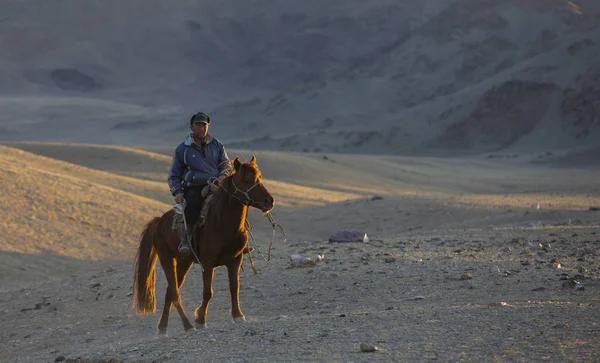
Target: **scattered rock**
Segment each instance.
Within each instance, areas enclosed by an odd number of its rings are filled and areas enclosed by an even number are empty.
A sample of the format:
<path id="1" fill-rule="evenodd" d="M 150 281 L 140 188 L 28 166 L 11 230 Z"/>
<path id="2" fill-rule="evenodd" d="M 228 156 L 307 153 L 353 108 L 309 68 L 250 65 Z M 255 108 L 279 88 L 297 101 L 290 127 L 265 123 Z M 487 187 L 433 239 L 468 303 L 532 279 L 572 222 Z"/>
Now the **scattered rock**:
<path id="1" fill-rule="evenodd" d="M 376 195 L 371 198 L 372 201 L 381 200 L 383 199 L 383 197 L 378 195 Z"/>
<path id="2" fill-rule="evenodd" d="M 377 346 L 365 343 L 361 343 L 360 346 L 360 350 L 363 352 L 374 352 L 379 350 L 379 348 Z"/>
<path id="3" fill-rule="evenodd" d="M 500 270 L 498 266 L 495 265 L 490 268 L 490 272 L 495 273 L 500 273 Z"/>
<path id="4" fill-rule="evenodd" d="M 324 259 L 324 255 L 318 255 L 318 254 L 313 257 L 306 257 L 302 255 L 296 254 L 290 256 L 291 266 L 294 267 L 300 267 L 315 266 L 316 264 Z"/>
<path id="5" fill-rule="evenodd" d="M 51 305 L 50 298 L 51 297 L 43 297 L 43 301 L 40 303 L 36 303 L 34 307 L 35 308 L 25 308 L 21 309 L 21 312 L 24 312 L 34 310 L 40 310 L 43 308 Z"/>
<path id="6" fill-rule="evenodd" d="M 534 227 L 538 226 L 542 226 L 542 222 L 540 221 L 531 221 L 527 222 L 523 222 L 518 224 L 517 227 L 526 228 Z"/>
<path id="7" fill-rule="evenodd" d="M 544 287 L 540 287 L 532 289 L 532 291 L 543 291 L 547 289 Z"/>
<path id="8" fill-rule="evenodd" d="M 536 242 L 537 243 L 528 242 L 526 246 L 528 249 L 533 250 L 542 250 L 544 249 L 544 245 L 542 243 Z"/>
<path id="9" fill-rule="evenodd" d="M 472 275 L 470 274 L 464 274 L 460 276 L 460 280 L 468 280 L 472 279 Z"/>
<path id="10" fill-rule="evenodd" d="M 410 256 L 406 258 L 406 261 L 410 263 L 422 263 L 422 259 L 414 257 L 415 256 Z"/>
<path id="11" fill-rule="evenodd" d="M 40 303 L 38 303 L 36 304 L 34 310 L 38 310 L 42 309 L 42 308 L 50 305 L 50 302 L 45 302 L 47 301 Z"/>
<path id="12" fill-rule="evenodd" d="M 66 357 L 62 356 L 58 356 L 54 361 L 55 362 L 61 362 L 66 360 Z"/>
<path id="13" fill-rule="evenodd" d="M 531 205 L 531 209 L 538 209 L 540 208 L 539 203 L 535 203 Z"/>
<path id="14" fill-rule="evenodd" d="M 562 284 L 562 288 L 565 289 L 574 289 L 578 291 L 584 291 L 585 289 L 584 285 L 582 284 L 578 281 L 574 279 L 569 279 Z"/>
<path id="15" fill-rule="evenodd" d="M 566 322 L 561 322 L 553 326 L 554 329 L 568 329 L 569 327 L 568 323 Z"/>
<path id="16" fill-rule="evenodd" d="M 590 208 L 589 206 L 589 211 L 600 211 L 600 207 L 598 206 L 591 206 Z"/>
<path id="17" fill-rule="evenodd" d="M 385 258 L 384 262 L 387 263 L 392 263 L 396 261 L 396 259 L 392 257 L 387 257 L 389 258 Z"/>
<path id="18" fill-rule="evenodd" d="M 523 238 L 513 238 L 510 243 L 515 244 L 524 245 L 525 241 Z"/>
<path id="19" fill-rule="evenodd" d="M 596 255 L 595 251 L 591 249 L 586 247 L 587 248 L 579 249 L 578 248 L 578 252 L 580 256 L 588 255 Z"/>
<path id="20" fill-rule="evenodd" d="M 511 305 L 506 302 L 500 301 L 502 302 L 497 302 L 488 304 L 489 307 L 502 307 L 509 306 Z"/>
<path id="21" fill-rule="evenodd" d="M 336 232 L 329 238 L 329 242 L 368 242 L 369 240 L 367 234 L 363 231 L 352 229 L 343 229 L 345 230 L 340 230 Z"/>

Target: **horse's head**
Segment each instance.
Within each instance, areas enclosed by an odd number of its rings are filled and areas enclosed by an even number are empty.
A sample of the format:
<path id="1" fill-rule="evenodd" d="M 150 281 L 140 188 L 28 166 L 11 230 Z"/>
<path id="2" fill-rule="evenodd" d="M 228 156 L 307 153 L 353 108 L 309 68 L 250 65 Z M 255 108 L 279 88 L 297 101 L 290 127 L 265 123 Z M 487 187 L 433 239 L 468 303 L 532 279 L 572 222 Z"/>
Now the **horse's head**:
<path id="1" fill-rule="evenodd" d="M 235 171 L 231 177 L 233 189 L 233 195 L 245 204 L 257 208 L 265 213 L 271 210 L 274 206 L 274 197 L 268 191 L 262 182 L 262 175 L 256 163 L 256 158 L 254 154 L 249 162 L 241 162 L 239 157 L 236 157 L 233 162 L 233 166 Z"/>

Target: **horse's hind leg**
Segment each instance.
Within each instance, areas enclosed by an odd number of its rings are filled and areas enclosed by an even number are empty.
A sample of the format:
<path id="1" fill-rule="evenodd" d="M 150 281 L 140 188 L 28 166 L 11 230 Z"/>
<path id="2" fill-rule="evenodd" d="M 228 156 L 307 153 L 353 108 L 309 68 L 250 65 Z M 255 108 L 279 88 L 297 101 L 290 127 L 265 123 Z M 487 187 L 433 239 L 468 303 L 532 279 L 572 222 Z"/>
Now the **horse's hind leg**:
<path id="1" fill-rule="evenodd" d="M 231 312 L 234 323 L 242 323 L 246 321 L 245 317 L 241 310 L 239 300 L 239 292 L 240 288 L 239 279 L 239 274 L 243 259 L 243 255 L 240 254 L 240 256 L 227 266 L 229 282 L 231 301 Z"/>
<path id="2" fill-rule="evenodd" d="M 193 326 L 190 322 L 186 315 L 181 302 L 181 296 L 179 290 L 183 284 L 186 276 L 193 263 L 191 260 L 186 260 L 177 262 L 177 300 L 175 300 L 175 306 L 180 316 L 184 326 L 185 330 L 193 329 Z"/>
<path id="3" fill-rule="evenodd" d="M 178 280 L 177 276 L 181 270 L 189 270 L 188 262 L 180 262 L 184 266 L 178 267 L 175 258 L 166 258 L 161 260 L 161 264 L 168 282 L 168 285 L 165 296 L 165 302 L 159 323 L 158 328 L 160 335 L 166 335 L 170 308 L 172 303 L 174 303 L 183 323 L 185 331 L 193 328 L 186 315 L 181 304 L 181 299 L 179 289 L 180 284 Z"/>
<path id="4" fill-rule="evenodd" d="M 208 308 L 209 303 L 213 295 L 212 285 L 214 274 L 214 267 L 205 267 L 203 274 L 203 299 L 201 305 L 197 308 L 195 312 L 196 318 L 195 320 L 197 328 L 206 328 L 206 324 L 205 320 Z"/>
<path id="5" fill-rule="evenodd" d="M 171 286 L 176 283 L 175 277 L 171 272 L 174 268 L 174 258 L 161 258 L 160 262 L 167 279 L 168 283 L 165 295 L 165 299 L 162 313 L 159 321 L 158 328 L 158 334 L 163 336 L 167 336 L 167 330 L 169 314 L 172 302 Z"/>

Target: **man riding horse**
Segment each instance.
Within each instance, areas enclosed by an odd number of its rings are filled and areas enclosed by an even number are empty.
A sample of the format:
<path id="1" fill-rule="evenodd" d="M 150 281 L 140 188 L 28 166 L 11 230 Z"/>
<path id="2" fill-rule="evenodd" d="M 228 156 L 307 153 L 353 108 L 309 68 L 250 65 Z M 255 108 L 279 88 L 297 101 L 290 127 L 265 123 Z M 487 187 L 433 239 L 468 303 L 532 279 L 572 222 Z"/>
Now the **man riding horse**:
<path id="1" fill-rule="evenodd" d="M 200 112 L 193 115 L 190 120 L 191 133 L 176 147 L 168 177 L 168 185 L 177 205 L 185 202 L 184 214 L 186 223 L 180 228 L 180 243 L 178 249 L 180 257 L 189 257 L 191 250 L 188 236 L 190 236 L 194 225 L 198 219 L 207 193 L 202 190 L 210 183 L 220 184 L 218 183 L 229 174 L 231 169 L 231 162 L 222 143 L 208 132 L 209 125 L 211 120 L 207 114 Z"/>

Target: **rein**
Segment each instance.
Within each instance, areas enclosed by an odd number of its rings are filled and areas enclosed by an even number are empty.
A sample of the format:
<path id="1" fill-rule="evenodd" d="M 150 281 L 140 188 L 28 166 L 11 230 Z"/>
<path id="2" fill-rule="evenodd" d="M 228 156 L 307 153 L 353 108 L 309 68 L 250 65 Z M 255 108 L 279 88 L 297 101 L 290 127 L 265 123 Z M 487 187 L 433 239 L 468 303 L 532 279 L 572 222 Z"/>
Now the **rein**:
<path id="1" fill-rule="evenodd" d="M 232 193 L 222 185 L 219 186 L 227 192 L 226 193 L 235 198 L 247 207 L 251 206 L 255 203 L 249 195 L 249 192 L 256 187 L 263 184 L 259 181 L 244 191 L 237 186 L 232 179 L 231 183 L 236 190 Z M 262 257 L 267 261 L 271 261 L 271 251 L 277 228 L 280 229 L 284 237 L 284 243 L 286 242 L 287 236 L 282 226 L 276 222 L 270 212 L 264 213 L 272 226 L 272 237 L 269 246 L 268 254 L 267 258 Z M 262 255 L 259 247 L 252 233 L 252 227 L 246 218 L 245 222 L 245 226 L 258 252 Z M 248 253 L 252 268 L 255 274 L 259 274 L 254 264 L 251 253 Z M 236 193 L 241 193 L 245 198 L 244 200 L 237 196 Z"/>

